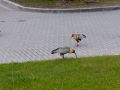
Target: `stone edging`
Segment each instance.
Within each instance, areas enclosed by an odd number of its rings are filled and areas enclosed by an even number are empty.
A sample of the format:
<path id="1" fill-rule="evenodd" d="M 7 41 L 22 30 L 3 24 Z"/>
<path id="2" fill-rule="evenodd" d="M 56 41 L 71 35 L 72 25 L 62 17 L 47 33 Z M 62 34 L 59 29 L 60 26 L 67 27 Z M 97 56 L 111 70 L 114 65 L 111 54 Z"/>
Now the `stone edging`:
<path id="1" fill-rule="evenodd" d="M 23 11 L 28 11 L 39 12 L 52 13 L 68 13 L 81 12 L 90 12 L 103 11 L 116 10 L 120 9 L 120 6 L 115 6 L 101 7 L 87 8 L 79 8 L 65 9 L 55 9 L 43 8 L 39 8 L 25 7 L 16 3 L 12 2 L 8 0 L 3 0 L 1 1 L 7 4 L 11 5 L 17 8 L 18 8 Z"/>

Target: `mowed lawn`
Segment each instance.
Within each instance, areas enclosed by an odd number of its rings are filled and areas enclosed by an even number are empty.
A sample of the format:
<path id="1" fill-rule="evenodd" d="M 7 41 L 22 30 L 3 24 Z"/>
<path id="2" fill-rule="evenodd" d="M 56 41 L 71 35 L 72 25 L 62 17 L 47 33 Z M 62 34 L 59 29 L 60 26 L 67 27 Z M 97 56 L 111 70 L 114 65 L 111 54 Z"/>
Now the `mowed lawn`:
<path id="1" fill-rule="evenodd" d="M 32 62 L 16 63 L 4 64 L 0 64 L 0 90 L 120 90 L 120 55 L 115 55 L 117 56 L 105 56 L 87 57 L 83 57 L 75 59 L 73 58 L 64 59 L 60 59 L 44 61 L 36 61 Z"/>

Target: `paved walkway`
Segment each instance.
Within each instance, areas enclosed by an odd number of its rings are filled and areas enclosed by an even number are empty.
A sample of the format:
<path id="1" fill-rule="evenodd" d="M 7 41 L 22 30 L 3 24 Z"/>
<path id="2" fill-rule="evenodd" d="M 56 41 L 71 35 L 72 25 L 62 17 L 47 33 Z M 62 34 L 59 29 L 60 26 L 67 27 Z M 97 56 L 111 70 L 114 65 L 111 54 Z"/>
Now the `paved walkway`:
<path id="1" fill-rule="evenodd" d="M 49 52 L 54 49 L 61 46 L 69 46 L 75 48 L 76 52 L 79 57 L 84 56 L 106 55 L 120 54 L 120 10 L 112 11 L 97 12 L 81 13 L 63 13 L 59 14 L 47 13 L 25 12 L 11 7 L 9 7 L 1 3 L 1 0 L 0 3 L 0 53 L 0 63 L 19 62 L 21 62 L 33 60 L 48 60 L 50 59 L 61 58 L 58 53 L 53 55 Z M 70 38 L 72 33 L 82 33 L 84 34 L 88 37 L 81 42 L 79 47 L 75 47 L 76 43 L 73 39 L 71 41 Z M 67 57 L 75 57 L 74 54 L 68 54 L 64 56 Z"/>

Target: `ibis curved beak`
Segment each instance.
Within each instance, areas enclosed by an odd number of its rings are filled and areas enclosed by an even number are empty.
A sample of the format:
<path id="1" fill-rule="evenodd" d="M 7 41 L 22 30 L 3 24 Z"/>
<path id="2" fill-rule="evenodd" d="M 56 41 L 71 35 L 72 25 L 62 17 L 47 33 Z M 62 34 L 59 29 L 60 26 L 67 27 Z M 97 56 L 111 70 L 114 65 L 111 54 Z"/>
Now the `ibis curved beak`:
<path id="1" fill-rule="evenodd" d="M 77 54 L 75 52 L 76 57 L 77 59 Z"/>

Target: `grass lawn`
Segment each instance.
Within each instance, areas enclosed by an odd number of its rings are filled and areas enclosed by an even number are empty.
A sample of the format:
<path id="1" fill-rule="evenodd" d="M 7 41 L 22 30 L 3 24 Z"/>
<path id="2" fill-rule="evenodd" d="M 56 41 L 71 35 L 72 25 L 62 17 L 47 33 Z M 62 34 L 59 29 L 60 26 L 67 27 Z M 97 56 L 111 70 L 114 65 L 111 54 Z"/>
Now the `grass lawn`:
<path id="1" fill-rule="evenodd" d="M 70 3 L 66 5 L 61 4 L 59 1 L 60 0 L 9 0 L 17 3 L 18 3 L 24 6 L 31 7 L 37 7 L 42 8 L 40 7 L 45 8 L 79 8 L 90 7 L 94 7 L 107 6 L 116 5 L 120 5 L 120 0 L 86 0 L 90 3 L 84 3 L 83 0 L 76 0 L 70 1 Z"/>
<path id="2" fill-rule="evenodd" d="M 38 61 L 32 62 L 16 63 L 4 64 L 0 64 L 0 90 L 119 90 L 120 88 L 120 55 L 116 56 L 99 56 L 93 57 L 79 58 L 75 59 L 71 58 L 63 60 L 63 59 L 50 60 L 46 61 Z"/>

